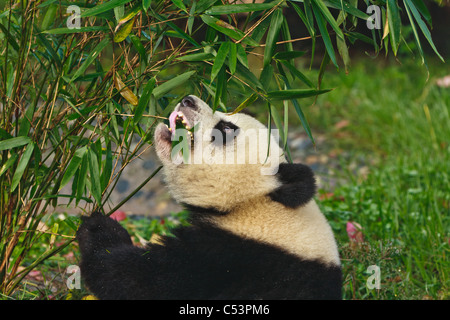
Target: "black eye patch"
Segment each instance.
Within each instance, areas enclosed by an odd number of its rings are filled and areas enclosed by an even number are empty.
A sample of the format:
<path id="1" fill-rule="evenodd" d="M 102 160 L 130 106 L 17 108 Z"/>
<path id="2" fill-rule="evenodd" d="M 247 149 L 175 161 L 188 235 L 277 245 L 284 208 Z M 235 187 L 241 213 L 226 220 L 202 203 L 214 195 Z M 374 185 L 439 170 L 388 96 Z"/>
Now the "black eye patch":
<path id="1" fill-rule="evenodd" d="M 213 129 L 212 140 L 212 142 L 225 144 L 230 141 L 239 134 L 239 127 L 232 123 L 227 121 L 222 120 L 217 123 Z M 220 140 L 216 142 L 216 137 L 219 136 L 220 134 L 222 138 L 221 142 Z"/>

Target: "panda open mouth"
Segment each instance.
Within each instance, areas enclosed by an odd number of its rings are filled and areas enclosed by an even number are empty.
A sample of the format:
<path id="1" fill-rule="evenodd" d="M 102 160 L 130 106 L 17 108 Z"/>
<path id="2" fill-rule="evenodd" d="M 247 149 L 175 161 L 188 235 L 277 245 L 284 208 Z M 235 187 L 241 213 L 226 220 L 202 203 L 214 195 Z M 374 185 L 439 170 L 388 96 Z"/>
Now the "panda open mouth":
<path id="1" fill-rule="evenodd" d="M 175 109 L 170 115 L 168 121 L 169 121 L 169 125 L 166 124 L 166 126 L 171 135 L 172 141 L 175 136 L 175 131 L 180 129 L 185 130 L 186 130 L 190 137 L 192 142 L 194 140 L 193 129 L 193 127 L 187 118 L 181 111 L 176 111 Z"/>

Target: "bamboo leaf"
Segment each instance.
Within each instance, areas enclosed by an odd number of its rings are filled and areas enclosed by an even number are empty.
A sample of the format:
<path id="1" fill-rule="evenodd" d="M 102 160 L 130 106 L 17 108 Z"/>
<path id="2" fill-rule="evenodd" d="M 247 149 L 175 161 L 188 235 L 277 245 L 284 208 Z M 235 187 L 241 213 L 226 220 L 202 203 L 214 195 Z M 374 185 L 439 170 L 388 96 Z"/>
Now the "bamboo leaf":
<path id="1" fill-rule="evenodd" d="M 18 147 L 23 146 L 27 144 L 31 143 L 31 139 L 28 137 L 22 136 L 18 136 L 20 137 L 16 137 L 1 141 L 0 142 L 0 151 L 7 150 Z"/>
<path id="2" fill-rule="evenodd" d="M 136 109 L 134 115 L 134 124 L 137 124 L 140 120 L 146 107 L 148 106 L 149 100 L 154 89 L 155 88 L 156 80 L 155 78 L 151 78 L 147 83 L 143 90 L 143 92 L 140 98 Z"/>
<path id="3" fill-rule="evenodd" d="M 289 28 L 288 23 L 286 19 L 284 19 L 281 28 L 281 32 L 283 41 L 287 42 L 284 44 L 285 50 L 285 52 L 294 52 L 294 50 L 292 42 L 289 42 L 292 40 L 291 36 L 291 32 Z M 291 61 L 292 63 L 294 62 L 292 57 Z"/>
<path id="4" fill-rule="evenodd" d="M 209 60 L 212 58 L 214 58 L 214 56 L 210 53 L 202 52 L 204 53 L 196 53 L 182 56 L 177 58 L 178 60 L 182 61 L 193 62 L 197 62 Z"/>
<path id="5" fill-rule="evenodd" d="M 422 19 L 419 12 L 412 1 L 410 0 L 404 0 L 405 6 L 406 7 L 407 6 L 410 10 L 417 23 L 423 34 L 436 54 L 440 59 L 440 60 L 444 62 L 443 58 L 439 53 L 432 40 L 431 34 L 428 28 L 425 23 Z M 415 41 L 419 42 L 420 40 L 417 36 Z M 411 23 L 413 22 L 410 19 Z"/>
<path id="6" fill-rule="evenodd" d="M 304 0 L 304 2 L 305 20 L 309 22 L 304 24 L 307 26 L 308 30 L 309 33 L 312 38 L 312 44 L 311 53 L 310 68 L 311 70 L 314 60 L 315 53 L 316 39 L 316 31 L 314 26 L 314 22 L 313 13 L 310 0 Z"/>
<path id="7" fill-rule="evenodd" d="M 212 15 L 225 15 L 246 12 L 252 12 L 265 10 L 270 9 L 277 5 L 280 1 L 274 1 L 267 3 L 258 3 L 240 4 L 222 5 L 214 6 L 204 12 L 207 14 Z"/>
<path id="8" fill-rule="evenodd" d="M 312 36 L 314 36 L 315 32 L 313 27 L 310 23 L 309 19 L 307 17 L 303 12 L 298 5 L 292 2 L 289 2 L 289 4 L 293 7 L 295 11 L 299 16 L 307 29 L 309 34 Z M 305 5 L 306 7 L 306 3 L 305 1 Z"/>
<path id="9" fill-rule="evenodd" d="M 172 3 L 176 5 L 176 6 L 182 10 L 187 13 L 187 10 L 182 0 L 172 0 Z"/>
<path id="10" fill-rule="evenodd" d="M 281 138 L 283 142 L 285 140 L 284 135 L 283 125 L 281 119 L 281 118 L 277 109 L 273 104 L 269 104 L 270 111 L 270 115 L 278 130 L 280 134 L 280 138 Z"/>
<path id="11" fill-rule="evenodd" d="M 297 58 L 302 56 L 307 52 L 305 51 L 280 51 L 282 52 L 277 52 L 274 56 L 274 58 L 282 60 L 289 60 Z"/>
<path id="12" fill-rule="evenodd" d="M 196 7 L 197 7 L 195 12 L 197 13 L 201 13 L 203 12 L 212 6 L 217 1 L 205 0 L 200 0 L 196 2 Z"/>
<path id="13" fill-rule="evenodd" d="M 79 217 L 68 216 L 63 220 L 62 221 L 74 231 L 78 231 Z"/>
<path id="14" fill-rule="evenodd" d="M 36 35 L 39 40 L 39 42 L 46 50 L 51 57 L 52 59 L 47 58 L 50 62 L 55 63 L 56 63 L 58 67 L 61 67 L 61 61 L 60 57 L 57 52 L 56 52 L 52 46 L 52 42 L 51 44 L 41 33 L 39 33 Z"/>
<path id="15" fill-rule="evenodd" d="M 387 18 L 383 15 L 384 19 L 384 23 L 383 32 L 382 40 L 386 40 L 385 39 L 389 34 L 389 22 Z M 386 47 L 387 49 L 387 46 Z"/>
<path id="16" fill-rule="evenodd" d="M 143 0 L 142 2 L 142 6 L 144 10 L 145 11 L 146 11 L 150 8 L 152 1 L 153 0 Z"/>
<path id="17" fill-rule="evenodd" d="M 230 73 L 233 74 L 234 74 L 236 70 L 237 60 L 237 47 L 236 43 L 232 42 L 228 42 L 230 43 L 229 60 L 229 65 Z"/>
<path id="18" fill-rule="evenodd" d="M 18 154 L 16 153 L 12 153 L 10 157 L 6 161 L 0 169 L 0 177 L 14 164 L 18 157 Z"/>
<path id="19" fill-rule="evenodd" d="M 59 223 L 57 223 L 55 222 L 52 227 L 51 232 L 50 240 L 49 241 L 49 245 L 50 249 L 53 248 L 54 244 L 56 240 L 56 234 L 58 233 L 59 227 Z"/>
<path id="20" fill-rule="evenodd" d="M 293 103 L 293 104 L 297 114 L 302 124 L 302 125 L 311 141 L 315 147 L 315 141 L 311 130 L 308 122 L 297 100 L 294 99 L 290 101 Z"/>
<path id="21" fill-rule="evenodd" d="M 19 46 L 16 41 L 14 37 L 8 32 L 8 29 L 3 26 L 4 25 L 0 23 L 0 28 L 2 32 L 3 32 L 6 37 L 8 41 L 16 51 L 19 51 Z"/>
<path id="22" fill-rule="evenodd" d="M 226 42 L 222 43 L 219 49 L 215 58 L 214 65 L 213 63 L 211 74 L 211 81 L 213 81 L 214 80 L 221 69 L 228 55 L 230 46 L 230 42 Z"/>
<path id="23" fill-rule="evenodd" d="M 418 32 L 415 24 L 413 18 L 412 14 L 408 6 L 405 2 L 405 9 L 407 13 L 413 32 L 418 48 L 419 53 L 421 57 L 423 63 L 427 63 L 425 61 L 425 57 L 423 51 L 420 41 Z"/>
<path id="24" fill-rule="evenodd" d="M 248 69 L 249 67 L 248 62 L 247 55 L 243 46 L 239 43 L 240 44 L 236 44 L 237 50 L 237 58 L 240 63 L 245 67 Z"/>
<path id="25" fill-rule="evenodd" d="M 11 186 L 11 192 L 14 192 L 20 181 L 29 162 L 34 150 L 34 143 L 29 143 L 26 148 L 19 161 L 15 172 L 12 179 Z"/>
<path id="26" fill-rule="evenodd" d="M 106 155 L 104 164 L 101 176 L 101 190 L 105 190 L 111 177 L 113 165 L 113 158 L 112 153 L 111 142 L 109 141 L 106 148 Z"/>
<path id="27" fill-rule="evenodd" d="M 142 6 L 137 5 L 139 6 L 135 6 L 125 15 L 124 16 L 122 12 L 122 16 L 118 19 L 118 25 L 116 26 L 116 30 L 123 24 L 124 24 L 133 18 L 142 11 Z M 115 7 L 114 10 L 115 10 L 120 7 Z M 121 5 L 120 8 L 123 8 L 123 5 Z"/>
<path id="28" fill-rule="evenodd" d="M 268 89 L 270 85 L 273 75 L 274 68 L 273 67 L 271 64 L 268 64 L 268 65 L 264 67 L 260 75 L 260 79 L 259 80 L 262 85 L 265 89 Z"/>
<path id="29" fill-rule="evenodd" d="M 222 20 L 216 18 L 205 14 L 200 16 L 204 23 L 205 23 L 214 29 L 234 39 L 242 42 L 252 46 L 258 46 L 259 44 L 254 40 L 250 37 L 246 37 L 243 41 L 242 39 L 245 35 L 242 31 L 236 28 Z"/>
<path id="30" fill-rule="evenodd" d="M 401 23 L 400 14 L 398 9 L 398 5 L 396 0 L 386 0 L 387 6 L 387 12 L 389 27 L 389 31 L 392 49 L 393 49 L 394 55 L 397 55 L 398 48 L 400 43 Z"/>
<path id="31" fill-rule="evenodd" d="M 326 27 L 326 23 L 323 18 L 321 12 L 313 5 L 312 7 L 321 35 L 326 48 L 326 50 L 330 58 L 335 66 L 338 67 L 333 46 L 328 32 Z"/>
<path id="32" fill-rule="evenodd" d="M 270 16 L 264 16 L 264 20 L 262 16 L 261 19 L 256 23 L 259 23 L 253 31 L 251 35 L 252 39 L 257 42 L 260 43 L 262 38 L 263 38 L 269 28 L 271 20 L 270 17 L 272 16 L 268 15 Z M 260 20 L 263 19 L 262 21 Z"/>
<path id="33" fill-rule="evenodd" d="M 431 27 L 432 23 L 431 15 L 426 6 L 423 0 L 412 0 L 412 2 L 416 8 L 421 14 Z"/>
<path id="34" fill-rule="evenodd" d="M 263 86 L 253 73 L 246 67 L 240 64 L 238 64 L 236 70 L 237 73 L 241 76 L 245 78 L 245 81 L 249 82 L 254 88 L 259 88 L 264 90 L 264 88 Z"/>
<path id="35" fill-rule="evenodd" d="M 377 45 L 376 44 L 373 39 L 366 36 L 360 33 L 356 32 L 348 32 L 347 37 L 350 41 L 352 43 L 357 39 L 369 44 L 373 45 Z"/>
<path id="36" fill-rule="evenodd" d="M 241 111 L 253 103 L 258 99 L 258 94 L 256 93 L 254 93 L 251 95 L 238 106 L 230 115 L 232 115 L 237 113 Z"/>
<path id="37" fill-rule="evenodd" d="M 302 73 L 300 71 L 287 61 L 282 60 L 281 62 L 291 73 L 293 75 L 310 87 L 313 88 L 314 88 L 314 84 Z"/>
<path id="38" fill-rule="evenodd" d="M 291 99 L 291 102 L 294 106 L 294 108 L 301 122 L 303 127 L 305 130 L 313 145 L 315 145 L 315 141 L 313 136 L 308 122 L 300 106 L 299 102 L 295 99 Z M 291 89 L 290 84 L 288 83 L 286 78 L 284 78 L 286 87 L 287 89 Z"/>
<path id="39" fill-rule="evenodd" d="M 89 167 L 88 158 L 88 154 L 86 151 L 83 156 L 79 172 L 78 173 L 78 177 L 76 185 L 76 204 L 78 205 L 79 202 L 83 197 L 85 190 L 86 182 L 87 178 L 87 174 Z"/>
<path id="40" fill-rule="evenodd" d="M 72 82 L 82 75 L 86 70 L 94 61 L 96 58 L 109 42 L 109 38 L 105 38 L 98 44 L 85 60 L 78 70 L 75 73 L 70 81 L 71 82 Z"/>
<path id="41" fill-rule="evenodd" d="M 59 6 L 57 4 L 53 4 L 49 6 L 48 6 L 47 10 L 42 21 L 41 26 L 41 30 L 47 30 L 49 26 L 53 23 L 54 23 L 56 14 Z"/>
<path id="42" fill-rule="evenodd" d="M 264 53 L 263 66 L 267 65 L 271 62 L 274 52 L 276 45 L 276 43 L 284 17 L 281 9 L 277 9 L 272 15 L 270 26 L 268 32 L 266 41 L 266 45 Z"/>
<path id="43" fill-rule="evenodd" d="M 318 88 L 320 89 L 323 77 L 325 73 L 327 65 L 329 64 L 330 60 L 330 58 L 327 52 L 325 52 L 324 56 L 321 63 L 319 70 L 318 79 Z"/>
<path id="44" fill-rule="evenodd" d="M 98 159 L 97 155 L 94 150 L 95 147 L 93 147 L 88 150 L 87 156 L 88 158 L 88 164 L 90 176 L 90 191 L 95 200 L 96 200 L 97 204 L 101 204 L 101 195 L 102 191 L 101 190 L 100 173 L 98 163 Z"/>
<path id="45" fill-rule="evenodd" d="M 107 109 L 107 111 L 110 115 L 111 122 L 110 125 L 110 131 L 115 140 L 116 143 L 121 144 L 117 142 L 120 141 L 120 137 L 118 123 L 116 116 L 117 118 L 117 116 L 113 114 L 116 113 L 115 103 L 116 103 L 113 99 L 113 103 L 108 103 L 106 107 Z"/>
<path id="46" fill-rule="evenodd" d="M 366 20 L 370 17 L 365 13 L 361 11 L 355 6 L 353 6 L 349 3 L 339 0 L 328 0 L 326 1 L 322 1 L 329 7 L 331 7 L 337 9 L 342 10 L 355 17 L 362 18 L 360 19 Z"/>
<path id="47" fill-rule="evenodd" d="M 314 32 L 309 34 L 312 36 L 315 36 L 314 21 L 312 9 L 311 0 L 304 0 L 304 3 L 305 17 L 308 22 L 308 24 L 312 30 Z"/>
<path id="48" fill-rule="evenodd" d="M 12 135 L 8 133 L 5 129 L 1 128 L 0 129 L 0 145 L 2 141 L 2 140 L 7 139 L 9 139 L 13 137 Z"/>
<path id="49" fill-rule="evenodd" d="M 67 167 L 61 182 L 59 189 L 60 190 L 66 185 L 75 174 L 81 164 L 82 160 L 82 155 L 78 156 L 75 154 Z"/>
<path id="50" fill-rule="evenodd" d="M 146 65 L 147 65 L 147 56 L 146 51 L 140 39 L 136 35 L 132 34 L 128 36 L 129 37 L 133 44 L 133 45 L 138 52 L 140 56 L 141 61 Z"/>
<path id="51" fill-rule="evenodd" d="M 42 31 L 42 33 L 49 34 L 62 34 L 81 33 L 88 32 L 105 31 L 109 30 L 109 28 L 104 26 L 92 26 L 90 27 L 70 28 L 58 28 Z"/>
<path id="52" fill-rule="evenodd" d="M 325 93 L 331 91 L 331 89 L 315 90 L 317 89 L 289 89 L 285 90 L 273 91 L 267 93 L 267 98 L 271 99 L 272 100 L 289 100 L 309 97 L 314 96 Z"/>
<path id="53" fill-rule="evenodd" d="M 122 41 L 125 40 L 132 30 L 133 27 L 135 22 L 136 17 L 133 17 L 133 18 L 126 22 L 122 24 L 119 24 L 116 28 L 114 37 L 113 41 L 117 43 Z"/>
<path id="54" fill-rule="evenodd" d="M 189 15 L 187 22 L 187 29 L 190 35 L 191 33 L 192 35 L 192 30 L 195 18 L 195 16 L 196 6 L 197 2 L 193 2 L 190 10 Z"/>
<path id="55" fill-rule="evenodd" d="M 382 38 L 386 54 L 387 57 L 389 50 L 389 36 L 388 38 L 389 32 L 389 22 L 387 16 L 387 10 L 384 8 L 382 8 L 382 20 L 384 27 L 383 37 Z M 376 41 L 376 37 L 375 30 L 372 30 L 372 36 L 374 40 L 374 42 Z"/>
<path id="56" fill-rule="evenodd" d="M 118 6 L 120 6 L 127 3 L 133 1 L 131 0 L 112 0 L 110 1 L 106 1 L 101 4 L 87 10 L 81 13 L 81 18 L 86 17 L 95 16 L 107 11 L 111 10 Z"/>
<path id="57" fill-rule="evenodd" d="M 226 90 L 226 77 L 225 67 L 223 66 L 220 70 L 217 79 L 217 83 L 216 88 L 213 105 L 213 111 L 215 111 L 221 101 L 224 94 Z"/>
<path id="58" fill-rule="evenodd" d="M 155 14 L 155 17 L 162 22 L 163 22 L 169 26 L 177 35 L 179 37 L 183 39 L 184 39 L 192 44 L 196 47 L 198 48 L 201 47 L 193 38 L 182 30 L 176 25 L 170 21 L 166 21 L 169 20 L 165 17 L 161 15 L 157 14 Z"/>
<path id="59" fill-rule="evenodd" d="M 121 22 L 120 21 L 124 15 L 124 9 L 125 11 L 124 5 L 120 5 L 122 6 L 118 6 L 113 9 L 114 11 L 114 15 L 117 21 L 117 22 Z"/>
<path id="60" fill-rule="evenodd" d="M 339 53 L 344 63 L 345 71 L 348 72 L 348 68 L 350 64 L 350 58 L 348 50 L 345 39 L 341 39 L 340 37 L 336 37 L 336 43 L 338 50 Z"/>
<path id="61" fill-rule="evenodd" d="M 135 106 L 138 105 L 138 99 L 136 96 L 129 87 L 124 84 L 120 78 L 120 76 L 116 73 L 114 77 L 114 83 L 115 87 L 124 98 L 131 104 Z"/>
<path id="62" fill-rule="evenodd" d="M 283 114 L 284 112 L 283 128 L 284 126 L 283 135 L 283 141 L 282 145 L 284 150 L 288 150 L 287 140 L 288 136 L 289 118 L 289 104 L 287 100 L 286 100 L 284 101 L 283 102 L 284 107 Z M 292 159 L 289 160 L 292 161 Z"/>
<path id="63" fill-rule="evenodd" d="M 342 31 L 334 18 L 327 7 L 324 3 L 324 1 L 315 0 L 311 0 L 312 2 L 313 10 L 316 9 L 316 11 L 320 11 L 321 13 L 325 18 L 331 26 L 336 33 L 339 38 L 344 39 L 344 36 Z"/>
<path id="64" fill-rule="evenodd" d="M 195 72 L 196 71 L 188 71 L 169 80 L 153 89 L 153 96 L 157 99 L 161 98 L 164 94 L 170 91 L 186 82 Z"/>

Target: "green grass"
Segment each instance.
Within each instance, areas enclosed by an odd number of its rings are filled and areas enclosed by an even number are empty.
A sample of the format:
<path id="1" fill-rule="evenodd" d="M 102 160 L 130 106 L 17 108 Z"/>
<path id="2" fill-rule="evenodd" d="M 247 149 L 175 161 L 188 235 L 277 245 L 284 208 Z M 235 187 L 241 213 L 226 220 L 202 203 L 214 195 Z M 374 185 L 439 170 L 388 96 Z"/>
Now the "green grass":
<path id="1" fill-rule="evenodd" d="M 426 82 L 426 73 L 424 68 L 411 63 L 406 65 L 370 63 L 356 63 L 350 74 L 328 74 L 323 87 L 338 87 L 332 93 L 318 98 L 317 103 L 308 110 L 309 120 L 316 130 L 324 133 L 329 148 L 337 154 L 340 165 L 333 174 L 345 179 L 321 205 L 332 224 L 337 236 L 343 260 L 345 283 L 344 297 L 350 299 L 448 299 L 450 286 L 449 271 L 450 241 L 450 90 L 436 86 L 435 78 L 446 75 L 443 67 L 430 67 L 430 80 Z M 351 246 L 345 228 L 346 221 L 357 221 L 362 227 L 365 242 L 359 246 Z M 379 265 L 381 273 L 381 288 L 370 290 L 366 287 L 368 265 Z M 361 176 L 354 168 L 355 163 L 369 172 Z M 335 125 L 345 120 L 348 125 L 341 128 Z"/>

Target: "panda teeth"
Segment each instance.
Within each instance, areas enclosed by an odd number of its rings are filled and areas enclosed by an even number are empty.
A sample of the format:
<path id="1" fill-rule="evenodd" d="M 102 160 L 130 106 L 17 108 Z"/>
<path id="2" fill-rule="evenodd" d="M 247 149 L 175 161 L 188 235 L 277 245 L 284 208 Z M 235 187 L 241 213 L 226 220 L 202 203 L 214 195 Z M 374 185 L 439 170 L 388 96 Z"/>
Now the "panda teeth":
<path id="1" fill-rule="evenodd" d="M 184 114 L 182 112 L 178 112 L 177 114 L 176 121 L 181 121 L 181 122 L 188 131 L 189 129 L 190 131 L 191 127 L 186 119 Z"/>

